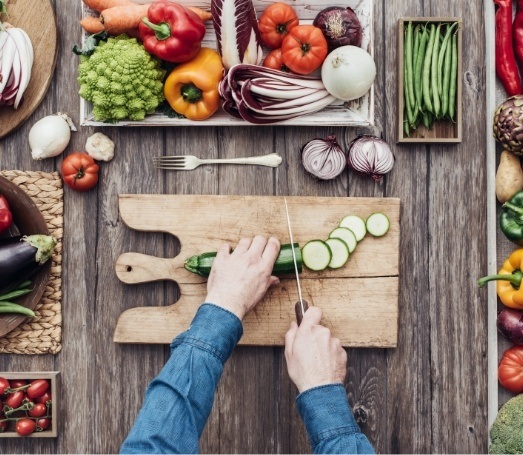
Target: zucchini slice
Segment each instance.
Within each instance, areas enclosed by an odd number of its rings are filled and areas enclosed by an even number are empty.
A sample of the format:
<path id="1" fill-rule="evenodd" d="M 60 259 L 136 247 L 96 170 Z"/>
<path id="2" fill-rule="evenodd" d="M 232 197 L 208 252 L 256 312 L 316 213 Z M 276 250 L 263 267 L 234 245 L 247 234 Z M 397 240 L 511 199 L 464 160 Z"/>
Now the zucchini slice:
<path id="1" fill-rule="evenodd" d="M 302 249 L 302 257 L 304 265 L 311 270 L 316 271 L 321 271 L 326 269 L 331 261 L 332 257 L 332 253 L 329 246 L 323 240 L 312 240 L 306 243 Z"/>
<path id="2" fill-rule="evenodd" d="M 340 223 L 338 227 L 344 227 L 350 229 L 354 234 L 358 242 L 362 240 L 365 236 L 367 231 L 365 223 L 363 219 L 358 216 L 354 215 L 348 215 L 343 218 Z"/>
<path id="3" fill-rule="evenodd" d="M 329 238 L 337 238 L 342 240 L 348 245 L 349 253 L 353 253 L 357 245 L 356 237 L 350 228 L 338 227 L 329 234 Z"/>
<path id="4" fill-rule="evenodd" d="M 331 251 L 332 257 L 328 267 L 332 269 L 336 269 L 344 266 L 347 262 L 349 258 L 349 249 L 347 244 L 342 240 L 338 238 L 328 238 L 325 242 L 329 247 Z"/>
<path id="5" fill-rule="evenodd" d="M 367 218 L 366 223 L 366 227 L 368 232 L 375 237 L 380 237 L 386 234 L 390 227 L 390 222 L 387 216 L 381 212 L 377 212 L 372 214 Z"/>

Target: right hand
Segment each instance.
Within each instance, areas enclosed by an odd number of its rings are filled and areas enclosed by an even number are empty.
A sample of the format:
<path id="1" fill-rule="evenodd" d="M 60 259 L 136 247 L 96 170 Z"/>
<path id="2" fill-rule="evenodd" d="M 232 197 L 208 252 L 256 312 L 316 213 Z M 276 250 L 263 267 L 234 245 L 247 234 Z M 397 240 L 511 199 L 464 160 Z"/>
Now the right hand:
<path id="1" fill-rule="evenodd" d="M 320 324 L 322 313 L 320 308 L 311 306 L 305 313 L 300 327 L 293 321 L 290 328 L 285 337 L 285 354 L 289 376 L 297 387 L 300 393 L 317 386 L 344 382 L 346 374 L 347 362 L 347 353 L 342 347 L 339 339 L 332 337 L 330 330 Z"/>

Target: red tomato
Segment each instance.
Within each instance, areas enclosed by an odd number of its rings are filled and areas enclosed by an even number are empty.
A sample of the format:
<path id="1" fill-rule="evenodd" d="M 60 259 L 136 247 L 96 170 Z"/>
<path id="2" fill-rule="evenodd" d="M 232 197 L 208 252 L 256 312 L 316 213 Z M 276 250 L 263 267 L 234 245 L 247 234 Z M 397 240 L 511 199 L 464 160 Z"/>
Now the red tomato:
<path id="1" fill-rule="evenodd" d="M 28 411 L 29 416 L 34 417 L 41 417 L 47 414 L 47 406 L 43 403 L 36 403 L 32 409 Z"/>
<path id="2" fill-rule="evenodd" d="M 27 381 L 25 380 L 11 380 L 9 381 L 11 389 L 15 389 L 27 385 Z"/>
<path id="3" fill-rule="evenodd" d="M 35 399 L 36 402 L 45 404 L 49 401 L 52 401 L 52 396 L 50 391 L 49 390 L 46 392 L 41 396 Z"/>
<path id="4" fill-rule="evenodd" d="M 513 346 L 504 353 L 498 368 L 498 378 L 501 385 L 513 393 L 518 394 L 523 392 L 523 346 Z"/>
<path id="5" fill-rule="evenodd" d="M 21 436 L 27 436 L 31 434 L 35 431 L 36 427 L 36 424 L 34 420 L 24 418 L 19 420 L 16 423 L 16 432 Z"/>
<path id="6" fill-rule="evenodd" d="M 25 398 L 25 394 L 24 391 L 20 390 L 10 394 L 9 394 L 6 399 L 5 397 L 4 404 L 12 408 L 17 408 L 21 405 L 24 398 Z"/>
<path id="7" fill-rule="evenodd" d="M 0 395 L 4 395 L 10 386 L 10 385 L 6 378 L 0 377 Z"/>
<path id="8" fill-rule="evenodd" d="M 271 48 L 275 49 L 280 47 L 284 38 L 292 28 L 298 25 L 299 21 L 295 11 L 291 6 L 283 3 L 274 3 L 267 7 L 261 17 L 258 24 L 259 29 L 263 43 Z"/>
<path id="9" fill-rule="evenodd" d="M 300 25 L 293 28 L 283 40 L 281 50 L 283 63 L 293 72 L 304 75 L 310 74 L 321 66 L 327 55 L 328 49 L 328 44 L 321 30 L 315 26 L 309 25 Z"/>
<path id="10" fill-rule="evenodd" d="M 47 391 L 49 387 L 49 383 L 47 380 L 43 379 L 37 379 L 39 380 L 32 381 L 30 386 L 26 391 L 28 397 L 32 399 L 38 398 L 42 396 Z"/>
<path id="11" fill-rule="evenodd" d="M 50 425 L 51 423 L 51 419 L 49 418 L 41 418 L 40 420 L 39 418 L 36 422 L 37 427 L 43 430 L 47 429 Z"/>
<path id="12" fill-rule="evenodd" d="M 288 67 L 283 63 L 281 55 L 281 49 L 275 49 L 269 53 L 263 62 L 263 66 L 269 68 L 281 71 L 288 72 L 290 71 Z"/>
<path id="13" fill-rule="evenodd" d="M 62 163 L 62 174 L 64 182 L 72 189 L 78 191 L 87 191 L 93 188 L 97 184 L 99 167 L 92 158 L 87 153 L 76 152 L 67 156 Z"/>

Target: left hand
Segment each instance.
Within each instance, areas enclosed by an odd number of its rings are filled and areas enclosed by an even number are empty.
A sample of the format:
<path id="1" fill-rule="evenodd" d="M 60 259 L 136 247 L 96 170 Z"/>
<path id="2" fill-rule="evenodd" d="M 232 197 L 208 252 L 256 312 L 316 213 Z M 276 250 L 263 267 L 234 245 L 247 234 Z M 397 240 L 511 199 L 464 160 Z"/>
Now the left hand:
<path id="1" fill-rule="evenodd" d="M 263 297 L 270 286 L 279 283 L 279 279 L 271 275 L 274 264 L 278 256 L 280 248 L 280 242 L 274 237 L 267 239 L 262 236 L 257 236 L 252 239 L 248 238 L 242 238 L 232 253 L 229 245 L 225 244 L 220 247 L 214 260 L 207 284 L 208 292 L 206 302 L 212 303 L 233 312 L 241 320 Z"/>

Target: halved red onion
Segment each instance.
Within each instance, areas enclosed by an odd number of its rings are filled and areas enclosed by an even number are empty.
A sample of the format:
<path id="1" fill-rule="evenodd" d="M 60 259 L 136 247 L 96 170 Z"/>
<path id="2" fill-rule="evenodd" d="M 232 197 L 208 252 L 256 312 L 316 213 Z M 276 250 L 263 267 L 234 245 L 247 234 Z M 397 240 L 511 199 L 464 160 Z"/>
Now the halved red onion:
<path id="1" fill-rule="evenodd" d="M 348 165 L 356 171 L 367 175 L 371 177 L 376 181 L 380 181 L 383 175 L 391 171 L 394 164 L 394 156 L 390 148 L 386 142 L 378 138 L 371 136 L 361 136 L 352 141 L 349 145 L 348 158 Z"/>
<path id="2" fill-rule="evenodd" d="M 303 165 L 306 171 L 321 180 L 328 180 L 333 179 L 340 175 L 345 169 L 347 162 L 345 154 L 337 142 L 335 135 L 329 135 L 326 139 L 318 138 L 312 140 L 305 144 L 301 149 Z"/>

